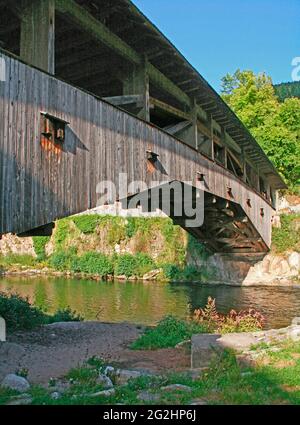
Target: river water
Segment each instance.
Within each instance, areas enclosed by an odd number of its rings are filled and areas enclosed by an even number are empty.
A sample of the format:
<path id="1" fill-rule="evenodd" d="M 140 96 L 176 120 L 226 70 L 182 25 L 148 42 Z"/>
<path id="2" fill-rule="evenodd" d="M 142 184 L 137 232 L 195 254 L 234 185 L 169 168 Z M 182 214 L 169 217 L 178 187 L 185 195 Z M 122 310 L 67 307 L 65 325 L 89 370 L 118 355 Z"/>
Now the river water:
<path id="1" fill-rule="evenodd" d="M 33 277 L 5 277 L 0 279 L 0 291 L 8 293 L 15 293 L 28 298 L 31 303 L 50 313 L 69 307 L 79 313 L 87 320 L 95 320 L 107 322 L 121 322 L 125 321 L 137 324 L 153 325 L 168 313 L 183 319 L 198 307 L 204 307 L 209 296 L 216 298 L 218 311 L 225 313 L 232 309 L 237 310 L 254 307 L 264 314 L 267 320 L 267 328 L 277 328 L 289 325 L 293 317 L 300 316 L 300 288 L 289 288 L 247 287 L 243 288 L 218 285 L 206 285 L 191 283 L 135 282 L 98 282 L 90 280 L 80 280 L 60 278 Z"/>

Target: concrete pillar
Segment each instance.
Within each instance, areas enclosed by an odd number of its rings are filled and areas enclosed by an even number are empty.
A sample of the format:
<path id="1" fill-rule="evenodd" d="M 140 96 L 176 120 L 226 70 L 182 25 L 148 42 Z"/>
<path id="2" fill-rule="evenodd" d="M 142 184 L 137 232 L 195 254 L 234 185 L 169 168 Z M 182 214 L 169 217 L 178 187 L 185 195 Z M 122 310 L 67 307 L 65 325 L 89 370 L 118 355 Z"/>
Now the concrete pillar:
<path id="1" fill-rule="evenodd" d="M 54 75 L 55 71 L 55 0 L 32 0 L 24 5 L 21 15 L 21 36 L 20 57 L 26 62 Z"/>
<path id="2" fill-rule="evenodd" d="M 6 324 L 5 320 L 1 317 L 0 318 L 0 342 L 6 342 Z"/>
<path id="3" fill-rule="evenodd" d="M 132 70 L 127 77 L 123 80 L 123 95 L 142 95 L 142 100 L 140 105 L 142 110 L 138 113 L 138 117 L 147 121 L 150 121 L 150 106 L 149 83 L 149 77 L 147 72 L 146 61 L 145 59 L 145 64 L 141 66 L 134 66 Z"/>

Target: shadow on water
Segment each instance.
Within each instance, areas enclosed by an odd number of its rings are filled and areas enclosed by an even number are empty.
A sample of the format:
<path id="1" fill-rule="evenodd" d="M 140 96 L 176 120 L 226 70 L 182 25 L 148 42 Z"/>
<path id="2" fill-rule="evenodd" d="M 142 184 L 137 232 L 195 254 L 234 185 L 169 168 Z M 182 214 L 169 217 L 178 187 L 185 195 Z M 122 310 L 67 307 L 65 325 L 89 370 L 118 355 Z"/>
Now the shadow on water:
<path id="1" fill-rule="evenodd" d="M 249 287 L 245 288 L 216 285 L 205 285 L 190 283 L 132 282 L 97 282 L 90 280 L 79 280 L 71 279 L 38 277 L 34 278 L 4 277 L 0 279 L 0 291 L 16 293 L 29 298 L 30 302 L 50 313 L 68 307 L 84 316 L 85 320 L 97 320 L 107 322 L 127 322 L 150 325 L 154 324 L 166 315 L 171 314 L 184 319 L 197 308 L 205 305 L 209 296 L 216 298 L 218 310 L 225 313 L 232 309 L 238 310 L 253 307 L 262 312 L 267 317 L 267 327 L 277 328 L 289 325 L 293 317 L 300 316 L 300 289 L 288 288 Z"/>

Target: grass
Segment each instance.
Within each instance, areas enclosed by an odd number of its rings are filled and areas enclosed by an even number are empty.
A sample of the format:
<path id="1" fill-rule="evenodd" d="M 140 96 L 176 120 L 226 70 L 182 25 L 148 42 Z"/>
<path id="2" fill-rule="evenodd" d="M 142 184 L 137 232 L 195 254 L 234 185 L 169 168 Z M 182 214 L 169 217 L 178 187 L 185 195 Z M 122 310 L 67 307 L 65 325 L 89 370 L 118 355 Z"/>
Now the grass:
<path id="1" fill-rule="evenodd" d="M 168 316 L 158 323 L 158 325 L 154 328 L 147 329 L 143 335 L 131 345 L 131 349 L 136 350 L 149 350 L 163 348 L 175 347 L 179 343 L 190 339 L 192 335 L 206 332 L 207 328 L 203 325 L 197 324 L 191 321 L 186 321 L 175 318 L 171 316 Z"/>
<path id="2" fill-rule="evenodd" d="M 32 405 L 102 405 L 107 404 L 116 405 L 120 403 L 126 405 L 149 404 L 154 403 L 141 401 L 138 396 L 140 391 L 145 391 L 158 397 L 156 404 L 161 405 L 189 405 L 192 400 L 202 400 L 211 405 L 280 405 L 285 404 L 300 405 L 300 343 L 287 341 L 277 346 L 277 350 L 273 352 L 273 346 L 256 348 L 259 359 L 256 367 L 241 367 L 236 360 L 234 353 L 230 351 L 226 351 L 213 361 L 208 369 L 197 379 L 192 380 L 188 373 L 171 374 L 166 371 L 162 376 L 145 376 L 129 381 L 127 385 L 115 386 L 115 394 L 109 397 L 91 397 L 92 394 L 103 389 L 97 382 L 97 377 L 100 369 L 102 370 L 106 363 L 102 359 L 92 358 L 86 363 L 72 370 L 65 376 L 64 381 L 69 381 L 69 388 L 59 400 L 53 400 L 50 395 L 53 390 L 33 386 L 29 392 L 33 400 Z M 191 393 L 178 390 L 170 392 L 163 391 L 163 387 L 172 384 L 188 385 L 191 389 Z M 5 404 L 12 399 L 17 393 L 0 389 L 0 404 Z"/>
<path id="3" fill-rule="evenodd" d="M 0 292 L 0 316 L 4 318 L 6 322 L 7 330 L 10 332 L 25 330 L 30 330 L 42 325 L 58 322 L 80 321 L 82 318 L 69 309 L 59 311 L 52 316 L 47 315 L 41 310 L 31 305 L 27 298 L 25 299 L 16 294 L 8 295 Z"/>
<path id="4" fill-rule="evenodd" d="M 38 264 L 38 262 L 33 256 L 29 255 L 8 254 L 7 256 L 0 255 L 0 265 L 4 268 L 13 265 L 23 267 L 36 267 Z"/>

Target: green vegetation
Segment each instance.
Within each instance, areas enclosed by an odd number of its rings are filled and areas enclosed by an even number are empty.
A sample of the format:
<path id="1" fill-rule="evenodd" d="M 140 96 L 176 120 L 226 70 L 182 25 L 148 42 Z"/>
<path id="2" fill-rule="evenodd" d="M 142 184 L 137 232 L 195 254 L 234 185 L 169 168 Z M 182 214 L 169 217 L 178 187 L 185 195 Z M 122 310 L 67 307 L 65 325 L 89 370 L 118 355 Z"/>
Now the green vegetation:
<path id="1" fill-rule="evenodd" d="M 4 256 L 0 256 L 0 266 L 6 267 L 12 265 L 14 265 L 22 267 L 36 267 L 38 262 L 37 261 L 33 256 L 29 255 L 26 255 L 11 254 Z"/>
<path id="2" fill-rule="evenodd" d="M 281 215 L 281 228 L 273 228 L 272 249 L 277 253 L 283 253 L 289 250 L 292 250 L 300 252 L 300 214 L 293 214 L 289 215 Z"/>
<path id="3" fill-rule="evenodd" d="M 77 272 L 92 274 L 97 274 L 104 277 L 113 274 L 114 266 L 112 260 L 106 256 L 100 253 L 94 252 L 88 252 L 80 257 L 74 256 L 71 261 L 70 268 L 73 272 Z"/>
<path id="4" fill-rule="evenodd" d="M 56 252 L 50 257 L 49 262 L 50 267 L 51 267 L 56 270 L 61 271 L 69 271 L 72 269 L 72 265 L 74 261 L 74 258 L 76 254 L 72 251 L 68 250 L 70 251 L 63 252 L 65 251 L 58 251 Z"/>
<path id="5" fill-rule="evenodd" d="M 296 97 L 300 98 L 300 81 L 297 81 L 293 82 L 283 83 L 275 85 L 274 84 L 275 93 L 279 100 L 283 102 L 285 99 L 289 98 Z"/>
<path id="6" fill-rule="evenodd" d="M 172 316 L 168 316 L 158 323 L 156 327 L 147 329 L 142 336 L 131 345 L 131 349 L 143 350 L 174 347 L 179 343 L 190 339 L 193 334 L 206 333 L 210 333 L 223 334 L 237 332 L 248 332 L 261 330 L 265 321 L 264 317 L 260 313 L 254 309 L 245 310 L 238 312 L 232 310 L 226 315 L 217 312 L 215 299 L 209 297 L 207 305 L 202 309 L 195 310 L 194 315 L 192 319 L 182 320 L 176 318 Z"/>
<path id="7" fill-rule="evenodd" d="M 28 392 L 32 398 L 32 405 L 116 405 L 121 403 L 125 405 L 143 405 L 147 404 L 168 405 L 190 405 L 192 401 L 197 400 L 209 405 L 300 405 L 300 342 L 285 341 L 275 347 L 271 345 L 256 348 L 257 362 L 256 367 L 243 366 L 238 363 L 233 352 L 227 351 L 216 356 L 207 369 L 200 374 L 198 379 L 192 379 L 188 373 L 175 374 L 166 372 L 161 376 L 143 376 L 131 380 L 125 385 L 115 385 L 115 393 L 109 396 L 100 395 L 92 396 L 103 389 L 102 385 L 98 383 L 97 378 L 107 364 L 102 359 L 92 358 L 84 364 L 70 371 L 63 380 L 70 385 L 57 401 L 51 398 L 52 387 L 56 384 L 55 380 L 49 383 L 49 390 L 43 387 L 33 386 Z M 13 400 L 17 393 L 0 388 L 0 406 Z M 173 384 L 180 384 L 190 387 L 190 392 L 179 390 L 165 391 L 164 387 Z M 140 391 L 145 391 L 151 396 L 158 397 L 155 403 L 149 401 L 140 401 L 139 396 Z"/>
<path id="8" fill-rule="evenodd" d="M 300 99 L 295 97 L 286 99 L 283 103 L 280 102 L 275 93 L 271 78 L 263 74 L 256 75 L 251 71 L 242 71 L 238 70 L 233 75 L 227 74 L 223 79 L 223 98 L 240 118 L 260 144 L 266 153 L 273 162 L 286 181 L 293 192 L 299 192 L 300 178 L 300 145 L 299 141 L 300 131 Z"/>
<path id="9" fill-rule="evenodd" d="M 85 234 L 90 234 L 94 233 L 97 227 L 101 221 L 101 217 L 97 215 L 92 214 L 90 215 L 83 215 L 72 217 L 72 220 L 81 232 Z"/>
<path id="10" fill-rule="evenodd" d="M 46 246 L 50 240 L 50 237 L 48 236 L 42 236 L 38 237 L 33 237 L 33 239 L 34 249 L 37 256 L 38 261 L 44 261 L 46 258 Z"/>
<path id="11" fill-rule="evenodd" d="M 179 343 L 190 339 L 193 334 L 205 333 L 207 329 L 204 324 L 197 324 L 197 322 L 181 320 L 171 316 L 168 316 L 158 323 L 158 325 L 154 328 L 147 329 L 143 335 L 131 345 L 131 348 L 135 350 L 142 350 L 146 349 L 149 350 L 161 348 L 175 347 Z"/>
<path id="12" fill-rule="evenodd" d="M 129 254 L 120 255 L 116 257 L 115 266 L 115 275 L 119 276 L 123 275 L 127 277 L 138 276 L 136 277 L 141 277 L 148 272 L 156 268 L 155 262 L 147 254 L 139 253 L 134 256 Z"/>
<path id="13" fill-rule="evenodd" d="M 51 323 L 65 321 L 63 322 L 83 320 L 77 314 L 69 309 L 59 311 L 53 316 L 46 315 L 43 311 L 31 305 L 27 298 L 25 299 L 16 294 L 8 295 L 0 292 L 0 316 L 5 319 L 7 328 L 9 332 L 24 330 L 29 330 L 42 325 Z"/>
<path id="14" fill-rule="evenodd" d="M 24 256 L 12 254 L 6 257 L 0 257 L 0 266 L 4 268 L 17 266 L 41 268 L 47 266 L 54 270 L 62 272 L 97 275 L 105 278 L 112 275 L 140 278 L 151 271 L 158 270 L 162 271 L 158 274 L 160 279 L 184 281 L 206 281 L 214 277 L 214 270 L 209 270 L 203 265 L 211 253 L 202 245 L 180 227 L 173 224 L 172 220 L 165 218 L 128 218 L 100 215 L 83 215 L 67 218 L 57 221 L 52 238 L 46 237 L 33 237 L 35 251 L 37 255 L 36 259 L 29 255 Z M 45 249 L 47 244 L 50 240 L 53 253 L 47 258 Z M 199 267 L 187 265 L 187 257 L 199 263 Z M 116 254 L 116 247 L 122 248 L 121 252 L 127 252 Z"/>

